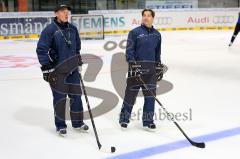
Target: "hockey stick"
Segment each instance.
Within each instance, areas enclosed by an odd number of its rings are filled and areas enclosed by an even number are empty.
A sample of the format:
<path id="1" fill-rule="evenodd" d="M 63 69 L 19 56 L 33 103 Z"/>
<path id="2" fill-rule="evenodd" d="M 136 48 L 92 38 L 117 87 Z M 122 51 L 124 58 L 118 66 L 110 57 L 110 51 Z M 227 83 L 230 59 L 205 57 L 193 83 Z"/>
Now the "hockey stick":
<path id="1" fill-rule="evenodd" d="M 109 153 L 113 153 L 115 152 L 116 148 L 112 146 L 110 149 L 107 147 L 102 146 L 99 140 L 99 139 L 96 128 L 93 117 L 90 106 L 87 95 L 86 91 L 82 78 L 81 73 L 79 73 L 80 75 L 80 82 L 82 86 L 83 91 L 85 98 L 88 109 L 88 110 L 90 117 L 91 121 L 95 136 L 96 140 L 99 150 L 105 152 Z"/>
<path id="2" fill-rule="evenodd" d="M 202 142 L 201 143 L 195 142 L 189 138 L 183 130 L 179 125 L 173 118 L 161 103 L 156 97 L 152 91 L 148 89 L 146 84 L 139 75 L 137 76 L 138 78 L 141 82 L 145 88 L 146 89 L 148 90 L 155 99 L 157 102 L 161 107 L 167 115 L 168 116 L 169 116 L 171 120 L 177 127 L 186 138 L 191 144 L 192 145 L 199 148 L 205 148 L 205 144 L 206 143 Z"/>

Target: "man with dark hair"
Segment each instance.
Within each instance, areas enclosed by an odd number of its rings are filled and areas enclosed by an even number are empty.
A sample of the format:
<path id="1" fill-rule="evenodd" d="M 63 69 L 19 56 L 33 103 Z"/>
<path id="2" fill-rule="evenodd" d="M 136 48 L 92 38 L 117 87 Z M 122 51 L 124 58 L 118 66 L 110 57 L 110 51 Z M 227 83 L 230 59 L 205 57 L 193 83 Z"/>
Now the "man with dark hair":
<path id="1" fill-rule="evenodd" d="M 79 71 L 77 68 L 81 66 L 82 62 L 80 54 L 81 44 L 77 28 L 68 22 L 70 7 L 66 5 L 59 5 L 55 10 L 55 14 L 56 16 L 53 22 L 44 29 L 41 34 L 40 38 L 38 42 L 36 51 L 38 56 L 38 59 L 41 65 L 41 69 L 43 73 L 43 77 L 45 81 L 49 82 L 52 90 L 55 119 L 56 130 L 59 135 L 64 136 L 68 133 L 66 130 L 67 126 L 65 122 L 65 117 L 66 97 L 69 96 L 71 100 L 70 110 L 70 114 L 73 127 L 77 129 L 87 131 L 88 127 L 83 121 L 83 109 L 81 97 L 81 93 L 72 93 L 75 92 L 81 92 L 80 83 L 80 78 Z M 68 64 L 63 64 L 71 58 L 71 68 L 68 62 Z M 72 68 L 76 68 L 74 70 L 70 70 Z"/>
<path id="2" fill-rule="evenodd" d="M 154 19 L 155 15 L 155 12 L 151 9 L 144 9 L 142 12 L 142 16 L 144 16 L 144 13 L 147 12 L 151 12 L 151 15 Z"/>
<path id="3" fill-rule="evenodd" d="M 240 11 L 239 13 L 238 18 L 235 28 L 233 35 L 232 35 L 230 43 L 229 42 L 229 47 L 232 46 L 233 43 L 240 30 Z"/>
<path id="4" fill-rule="evenodd" d="M 139 76 L 145 82 L 148 88 L 156 95 L 156 81 L 160 81 L 162 79 L 163 75 L 161 60 L 161 35 L 153 26 L 153 22 L 155 14 L 153 10 L 149 9 L 144 9 L 142 12 L 142 22 L 141 26 L 137 27 L 129 32 L 128 37 L 126 52 L 126 59 L 129 65 L 127 83 L 124 100 L 121 111 L 120 116 L 119 122 L 122 129 L 126 129 L 128 125 L 132 110 L 138 93 L 141 87 L 144 95 L 144 103 L 142 119 L 144 129 L 152 131 L 156 129 L 156 126 L 153 121 L 155 100 L 151 94 L 143 85 L 140 81 Z"/>

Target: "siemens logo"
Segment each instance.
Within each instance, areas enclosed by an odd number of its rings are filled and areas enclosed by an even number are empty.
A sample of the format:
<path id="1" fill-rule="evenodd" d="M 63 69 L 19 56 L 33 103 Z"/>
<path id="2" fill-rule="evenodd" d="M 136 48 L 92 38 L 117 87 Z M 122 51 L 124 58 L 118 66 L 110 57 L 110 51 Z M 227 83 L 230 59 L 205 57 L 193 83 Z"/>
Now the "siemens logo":
<path id="1" fill-rule="evenodd" d="M 125 21 L 124 17 L 104 17 L 100 15 L 95 15 L 91 16 L 91 15 L 86 16 L 76 15 L 77 16 L 72 16 L 72 22 L 78 29 L 82 30 L 87 29 L 102 28 L 103 26 L 107 28 L 114 27 L 121 27 L 125 25 Z"/>
<path id="2" fill-rule="evenodd" d="M 104 18 L 104 26 L 108 28 L 111 27 L 120 27 L 125 26 L 125 21 L 124 17 L 112 17 L 110 18 Z"/>

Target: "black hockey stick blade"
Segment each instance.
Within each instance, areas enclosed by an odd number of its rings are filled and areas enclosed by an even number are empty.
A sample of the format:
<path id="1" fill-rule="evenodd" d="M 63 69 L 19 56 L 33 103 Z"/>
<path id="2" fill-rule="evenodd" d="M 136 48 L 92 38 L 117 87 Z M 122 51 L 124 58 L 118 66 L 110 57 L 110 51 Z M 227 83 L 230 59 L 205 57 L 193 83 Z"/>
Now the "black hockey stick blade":
<path id="1" fill-rule="evenodd" d="M 189 138 L 183 130 L 178 124 L 177 122 L 173 121 L 173 122 L 178 128 L 186 138 L 191 144 L 193 146 L 200 148 L 205 148 L 205 143 L 203 142 L 197 143 L 199 142 L 195 142 Z"/>
<path id="2" fill-rule="evenodd" d="M 196 147 L 201 148 L 205 148 L 205 143 L 203 142 L 199 143 L 191 141 L 190 142 L 191 144 Z"/>
<path id="3" fill-rule="evenodd" d="M 99 149 L 101 151 L 107 153 L 114 153 L 116 150 L 116 148 L 112 146 L 109 150 L 109 147 L 100 146 Z"/>
<path id="4" fill-rule="evenodd" d="M 196 147 L 199 148 L 205 148 L 205 143 L 203 142 L 197 142 L 193 141 L 190 139 L 188 139 L 190 138 L 186 136 L 187 140 L 191 143 L 191 145 Z M 184 134 L 184 136 L 185 136 L 185 135 Z"/>

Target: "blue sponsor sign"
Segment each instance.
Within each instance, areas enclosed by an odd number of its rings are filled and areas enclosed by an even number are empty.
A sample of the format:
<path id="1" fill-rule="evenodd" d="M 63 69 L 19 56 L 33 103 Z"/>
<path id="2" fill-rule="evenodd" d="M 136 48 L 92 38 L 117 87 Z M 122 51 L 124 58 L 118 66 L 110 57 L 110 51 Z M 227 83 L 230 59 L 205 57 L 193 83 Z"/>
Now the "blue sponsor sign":
<path id="1" fill-rule="evenodd" d="M 21 18 L 0 18 L 0 35 L 3 36 L 16 35 L 25 34 L 23 35 L 32 34 L 40 34 L 43 29 L 49 24 L 52 22 L 53 18 L 54 17 L 27 17 Z"/>

